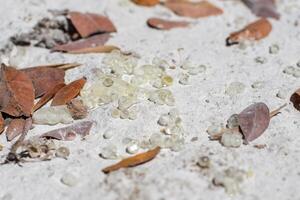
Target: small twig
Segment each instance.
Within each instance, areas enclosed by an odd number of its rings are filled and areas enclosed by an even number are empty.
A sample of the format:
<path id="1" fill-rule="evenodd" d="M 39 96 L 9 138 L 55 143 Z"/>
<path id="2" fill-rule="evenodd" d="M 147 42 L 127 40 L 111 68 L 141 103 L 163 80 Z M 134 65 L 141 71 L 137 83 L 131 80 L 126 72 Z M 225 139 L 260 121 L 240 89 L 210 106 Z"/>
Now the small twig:
<path id="1" fill-rule="evenodd" d="M 270 112 L 270 118 L 274 117 L 275 116 L 280 113 L 280 112 L 283 108 L 287 106 L 287 103 L 285 103 L 285 104 L 281 106 L 277 109 Z"/>

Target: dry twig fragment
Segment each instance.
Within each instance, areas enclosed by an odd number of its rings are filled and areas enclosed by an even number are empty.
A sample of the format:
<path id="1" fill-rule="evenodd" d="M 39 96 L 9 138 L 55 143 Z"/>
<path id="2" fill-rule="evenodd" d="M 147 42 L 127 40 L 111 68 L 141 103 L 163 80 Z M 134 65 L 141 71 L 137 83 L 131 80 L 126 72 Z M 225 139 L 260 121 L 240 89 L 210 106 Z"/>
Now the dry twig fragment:
<path id="1" fill-rule="evenodd" d="M 23 115 L 26 116 L 30 116 L 31 114 L 34 102 L 34 88 L 32 82 L 25 72 L 23 72 L 12 67 L 9 67 L 2 64 L 1 68 L 0 81 L 0 107 L 1 111 L 8 114 L 12 116 L 18 117 Z"/>
<path id="2" fill-rule="evenodd" d="M 277 19 L 281 18 L 280 17 L 279 13 L 276 10 L 275 0 L 242 0 L 256 16 L 263 17 L 271 17 Z"/>
<path id="3" fill-rule="evenodd" d="M 267 19 L 263 18 L 262 18 L 248 25 L 240 31 L 232 33 L 226 40 L 226 45 L 229 46 L 240 43 L 241 42 L 247 40 L 260 40 L 268 36 L 272 29 L 272 25 L 271 24 Z"/>
<path id="4" fill-rule="evenodd" d="M 78 95 L 86 82 L 86 78 L 84 77 L 82 78 L 72 82 L 69 84 L 61 88 L 55 95 L 51 104 L 51 106 L 65 105 Z"/>
<path id="5" fill-rule="evenodd" d="M 159 0 L 132 0 L 132 2 L 134 2 L 136 4 L 143 6 L 154 6 L 158 4 L 159 2 Z"/>
<path id="6" fill-rule="evenodd" d="M 165 4 L 166 7 L 170 9 L 175 13 L 180 16 L 182 16 L 194 18 L 199 18 L 203 17 L 214 16 L 223 14 L 223 11 L 219 8 L 212 4 L 207 1 L 194 2 L 175 0 L 168 0 Z"/>
<path id="7" fill-rule="evenodd" d="M 157 156 L 157 155 L 160 151 L 160 147 L 157 147 L 153 149 L 146 152 L 142 153 L 136 155 L 125 159 L 121 161 L 114 165 L 107 167 L 102 170 L 105 173 L 109 173 L 113 171 L 120 170 L 118 169 L 124 168 L 133 167 L 147 162 L 150 161 Z"/>
<path id="8" fill-rule="evenodd" d="M 101 33 L 116 32 L 116 29 L 112 22 L 106 17 L 101 15 L 90 13 L 70 12 L 69 13 L 70 19 L 72 23 L 81 36 L 82 37 L 87 37 L 97 33 Z"/>
<path id="9" fill-rule="evenodd" d="M 178 28 L 187 27 L 189 24 L 189 22 L 183 21 L 174 21 L 166 20 L 158 18 L 151 18 L 147 20 L 147 23 L 150 27 L 161 30 L 169 30 L 174 28 Z"/>
<path id="10" fill-rule="evenodd" d="M 10 141 L 17 137 L 18 136 L 22 134 L 26 121 L 25 119 L 19 118 L 20 119 L 15 119 L 11 120 L 6 131 L 6 136 L 8 141 Z"/>
<path id="11" fill-rule="evenodd" d="M 300 111 L 300 89 L 298 89 L 298 90 L 294 92 L 290 99 L 290 100 L 293 104 L 295 108 L 299 111 Z"/>
<path id="12" fill-rule="evenodd" d="M 58 91 L 66 85 L 63 83 L 59 83 L 50 90 L 43 95 L 39 101 L 35 104 L 33 108 L 33 112 L 34 112 L 40 108 L 53 98 Z"/>
<path id="13" fill-rule="evenodd" d="M 102 46 L 107 42 L 110 37 L 110 34 L 101 34 L 99 35 L 91 36 L 91 37 L 73 42 L 61 45 L 56 46 L 51 50 L 56 51 L 69 52 L 83 50 L 81 49 L 91 48 L 95 47 Z"/>
<path id="14" fill-rule="evenodd" d="M 109 53 L 114 50 L 119 50 L 119 48 L 115 46 L 109 45 L 103 45 L 105 46 L 100 46 L 85 48 L 77 50 L 71 51 L 70 51 L 67 53 L 74 54 L 79 54 L 96 53 Z"/>
<path id="15" fill-rule="evenodd" d="M 81 135 L 79 136 L 84 137 L 89 134 L 90 131 L 92 127 L 93 123 L 92 121 L 82 121 L 84 122 L 80 122 L 73 124 L 73 125 L 58 129 L 50 131 L 41 135 L 40 137 L 49 138 L 53 138 L 58 140 L 62 140 L 69 141 L 74 140 L 76 137 L 76 135 Z"/>

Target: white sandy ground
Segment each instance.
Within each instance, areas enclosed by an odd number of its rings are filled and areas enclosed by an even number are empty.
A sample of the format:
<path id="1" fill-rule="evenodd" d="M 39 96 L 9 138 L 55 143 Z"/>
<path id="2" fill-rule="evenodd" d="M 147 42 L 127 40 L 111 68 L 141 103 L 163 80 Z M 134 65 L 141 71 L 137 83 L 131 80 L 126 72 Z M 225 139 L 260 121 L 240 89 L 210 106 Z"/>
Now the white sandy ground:
<path id="1" fill-rule="evenodd" d="M 72 200 L 83 199 L 141 199 L 196 200 L 207 199 L 213 200 L 228 199 L 261 200 L 273 199 L 278 200 L 300 200 L 300 114 L 289 104 L 280 115 L 273 118 L 269 127 L 265 134 L 249 145 L 244 145 L 237 149 L 227 148 L 209 140 L 205 131 L 212 122 L 224 122 L 231 114 L 239 112 L 253 102 L 263 101 L 271 108 L 275 108 L 288 101 L 289 96 L 295 89 L 300 87 L 300 79 L 281 73 L 286 66 L 295 65 L 300 59 L 300 28 L 294 24 L 300 21 L 300 0 L 280 0 L 278 6 L 282 17 L 280 21 L 271 20 L 274 29 L 269 37 L 244 50 L 237 47 L 225 47 L 225 39 L 229 33 L 242 27 L 256 18 L 242 4 L 235 0 L 221 1 L 217 0 L 211 1 L 226 11 L 221 16 L 195 20 L 190 28 L 172 30 L 164 32 L 151 29 L 146 26 L 145 22 L 149 17 L 156 16 L 178 19 L 174 14 L 160 6 L 149 8 L 138 7 L 124 0 L 0 0 L 0 48 L 5 45 L 8 38 L 16 33 L 26 32 L 40 19 L 48 15 L 47 9 L 66 9 L 107 14 L 119 30 L 109 42 L 126 50 L 134 51 L 141 55 L 143 62 L 149 62 L 156 56 L 168 59 L 173 58 L 177 59 L 177 48 L 184 48 L 183 55 L 193 62 L 210 66 L 206 73 L 193 77 L 190 86 L 183 86 L 176 83 L 171 88 L 176 98 L 176 106 L 180 111 L 186 133 L 186 143 L 183 150 L 178 153 L 163 149 L 159 156 L 151 162 L 139 167 L 123 170 L 107 175 L 101 172 L 102 168 L 117 161 L 101 159 L 98 155 L 104 146 L 111 143 L 116 144 L 121 154 L 126 155 L 122 141 L 125 137 L 141 139 L 143 135 L 150 135 L 160 129 L 156 122 L 160 114 L 167 112 L 170 108 L 166 106 L 159 106 L 149 103 L 139 105 L 139 118 L 133 121 L 112 119 L 109 115 L 110 106 L 98 108 L 90 113 L 89 118 L 98 121 L 92 132 L 84 141 L 64 142 L 72 151 L 68 160 L 54 159 L 48 162 L 28 163 L 21 167 L 12 164 L 0 166 L 0 199 L 42 199 L 49 200 L 68 199 Z M 91 76 L 90 69 L 101 66 L 101 61 L 104 55 L 69 55 L 58 53 L 51 53 L 47 50 L 36 48 L 26 48 L 11 58 L 11 62 L 21 68 L 41 64 L 68 62 L 78 62 L 84 65 L 69 72 L 66 81 L 74 80 L 84 75 Z M 220 171 L 230 166 L 253 171 L 253 176 L 244 181 L 241 187 L 241 193 L 235 196 L 228 196 L 222 187 L 212 187 L 211 183 L 212 175 L 207 175 L 195 165 L 198 158 L 207 154 L 212 161 L 214 170 Z M 233 81 L 240 81 L 246 85 L 245 91 L 232 99 L 224 93 L 226 86 Z M 60 179 L 65 173 L 70 173 L 77 177 L 77 185 L 69 187 L 61 183 Z M 103 140 L 102 133 L 109 128 L 115 129 L 115 134 L 111 140 Z M 55 127 L 43 126 L 36 126 L 29 135 L 39 134 Z M 279 54 L 269 55 L 269 47 L 272 43 L 280 46 Z M 2 134 L 0 142 L 5 148 L 0 154 L 4 156 L 10 147 Z M 266 81 L 262 89 L 251 89 L 251 84 L 256 81 Z M 288 93 L 285 100 L 275 97 L 279 89 Z M 266 64 L 259 64 L 254 61 L 258 55 L 267 58 Z M 267 148 L 259 150 L 253 147 L 254 144 L 266 144 Z M 192 137 L 198 137 L 197 141 L 191 142 Z"/>

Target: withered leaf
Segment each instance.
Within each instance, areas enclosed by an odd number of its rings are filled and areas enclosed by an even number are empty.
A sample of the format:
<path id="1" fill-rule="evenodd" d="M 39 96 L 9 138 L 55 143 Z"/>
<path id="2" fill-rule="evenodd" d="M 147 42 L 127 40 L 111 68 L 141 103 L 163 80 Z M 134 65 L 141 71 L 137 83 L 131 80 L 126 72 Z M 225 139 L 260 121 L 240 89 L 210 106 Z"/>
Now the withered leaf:
<path id="1" fill-rule="evenodd" d="M 159 2 L 159 0 L 132 0 L 132 2 L 134 2 L 136 4 L 144 6 L 154 6 L 158 4 Z"/>
<path id="2" fill-rule="evenodd" d="M 116 32 L 116 28 L 110 20 L 110 19 L 104 16 L 98 14 L 88 13 L 73 12 L 69 12 L 70 19 L 72 23 L 81 36 L 82 37 L 87 37 L 97 33 L 101 33 Z"/>
<path id="3" fill-rule="evenodd" d="M 82 78 L 72 82 L 69 84 L 61 88 L 55 95 L 51 104 L 51 106 L 55 106 L 64 105 L 71 101 L 74 98 L 78 95 L 86 82 L 86 78 L 84 77 Z"/>
<path id="4" fill-rule="evenodd" d="M 80 122 L 73 124 L 73 125 L 58 129 L 47 132 L 41 135 L 40 137 L 49 138 L 53 138 L 59 140 L 70 141 L 75 139 L 77 135 L 81 135 L 79 136 L 84 137 L 89 134 L 90 131 L 94 122 L 90 121 L 82 121 L 84 122 Z"/>
<path id="5" fill-rule="evenodd" d="M 26 121 L 25 119 L 19 118 L 17 119 L 12 119 L 10 122 L 6 131 L 6 136 L 8 141 L 10 141 L 17 137 L 17 136 L 21 135 L 24 129 L 24 128 Z"/>
<path id="6" fill-rule="evenodd" d="M 226 40 L 226 45 L 228 46 L 240 43 L 240 42 L 248 40 L 250 41 L 255 40 L 259 40 L 264 38 L 268 36 L 272 29 L 272 25 L 271 24 L 267 19 L 263 18 L 262 18 L 246 26 L 246 27 L 239 31 L 232 33 Z"/>
<path id="7" fill-rule="evenodd" d="M 263 134 L 266 129 L 268 128 L 270 121 L 270 112 L 268 106 L 264 103 L 259 102 L 261 103 L 256 103 L 251 105 L 245 109 L 239 114 L 238 115 L 238 122 L 243 135 L 246 142 L 249 142 L 254 140 Z"/>
<path id="8" fill-rule="evenodd" d="M 88 114 L 88 110 L 86 106 L 85 106 L 81 100 L 77 99 L 72 99 L 67 105 L 67 107 L 71 114 L 73 119 L 82 119 L 86 118 Z"/>
<path id="9" fill-rule="evenodd" d="M 0 135 L 4 130 L 5 126 L 5 122 L 3 117 L 1 112 L 0 114 Z"/>
<path id="10" fill-rule="evenodd" d="M 43 95 L 39 101 L 35 104 L 33 108 L 33 112 L 34 112 L 40 108 L 52 99 L 59 90 L 65 86 L 67 86 L 63 83 L 59 83 Z"/>
<path id="11" fill-rule="evenodd" d="M 125 159 L 111 166 L 107 167 L 102 170 L 105 173 L 109 173 L 113 171 L 120 170 L 118 169 L 132 167 L 148 162 L 155 158 L 160 151 L 160 147 L 157 147 L 153 149 L 146 152 L 142 153 L 136 155 Z"/>
<path id="12" fill-rule="evenodd" d="M 51 67 L 39 66 L 41 67 L 33 67 L 21 70 L 26 73 L 32 81 L 33 85 L 35 89 L 35 96 L 36 98 L 41 96 L 58 84 L 64 83 L 65 72 L 63 69 Z"/>
<path id="13" fill-rule="evenodd" d="M 280 17 L 279 13 L 276 10 L 275 0 L 242 0 L 256 16 L 263 17 L 273 17 L 271 18 L 279 19 Z"/>
<path id="14" fill-rule="evenodd" d="M 119 50 L 119 48 L 115 46 L 109 45 L 103 45 L 105 46 L 100 46 L 85 48 L 77 50 L 71 51 L 70 51 L 67 53 L 74 54 L 79 54 L 96 53 L 109 53 L 114 50 Z"/>
<path id="15" fill-rule="evenodd" d="M 147 20 L 147 23 L 150 27 L 162 30 L 169 30 L 174 28 L 178 28 L 187 27 L 189 24 L 189 22 L 183 21 L 173 21 L 157 18 L 151 18 Z"/>
<path id="16" fill-rule="evenodd" d="M 94 48 L 92 47 L 102 46 L 107 42 L 110 37 L 110 34 L 105 33 L 107 34 L 102 34 L 93 36 L 73 42 L 61 45 L 56 46 L 51 50 L 56 51 L 60 51 L 65 52 L 76 51 L 88 48 Z"/>
<path id="17" fill-rule="evenodd" d="M 172 0 L 167 0 L 169 1 L 165 2 L 165 6 L 170 9 L 175 13 L 180 16 L 190 17 L 193 18 L 199 18 L 203 17 L 214 16 L 223 14 L 223 11 L 219 8 L 212 4 L 207 1 L 193 2 L 188 1 Z"/>
<path id="18" fill-rule="evenodd" d="M 35 93 L 33 85 L 31 80 L 27 74 L 23 72 L 12 67 L 8 67 L 3 64 L 1 65 L 0 86 L 0 104 L 1 112 L 6 113 L 10 115 L 15 117 L 24 116 L 30 116 L 33 108 Z"/>
<path id="19" fill-rule="evenodd" d="M 290 100 L 293 104 L 295 108 L 299 111 L 300 111 L 300 89 L 298 89 L 298 90 L 294 92 L 290 99 Z"/>

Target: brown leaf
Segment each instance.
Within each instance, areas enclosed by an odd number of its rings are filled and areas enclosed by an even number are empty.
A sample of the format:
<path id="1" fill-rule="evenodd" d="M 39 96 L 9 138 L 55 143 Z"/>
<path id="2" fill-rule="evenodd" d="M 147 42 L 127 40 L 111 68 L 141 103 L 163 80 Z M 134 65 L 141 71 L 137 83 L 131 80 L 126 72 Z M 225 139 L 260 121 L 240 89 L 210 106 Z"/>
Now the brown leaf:
<path id="1" fill-rule="evenodd" d="M 199 18 L 203 17 L 214 16 L 223 14 L 223 11 L 219 8 L 215 6 L 207 1 L 196 2 L 182 1 L 177 0 L 177 1 L 172 0 L 168 0 L 165 4 L 166 7 L 170 9 L 175 13 L 180 16 L 182 16 L 194 18 Z"/>
<path id="2" fill-rule="evenodd" d="M 6 136 L 8 141 L 10 141 L 17 137 L 17 136 L 21 135 L 24 129 L 24 128 L 26 121 L 25 119 L 20 118 L 18 119 L 12 119 L 10 122 L 6 131 Z"/>
<path id="3" fill-rule="evenodd" d="M 298 90 L 294 92 L 290 99 L 290 100 L 293 104 L 295 108 L 299 111 L 300 111 L 300 89 L 298 89 Z"/>
<path id="4" fill-rule="evenodd" d="M 159 0 L 132 0 L 132 2 L 134 2 L 136 4 L 143 6 L 154 6 L 158 4 L 159 2 Z"/>
<path id="5" fill-rule="evenodd" d="M 0 135 L 4 130 L 5 126 L 5 122 L 3 117 L 1 112 L 0 114 Z"/>
<path id="6" fill-rule="evenodd" d="M 79 54 L 96 53 L 109 53 L 114 50 L 119 50 L 119 48 L 115 46 L 109 45 L 103 45 L 105 46 L 100 46 L 85 48 L 72 51 L 68 51 L 68 53 L 73 54 Z"/>
<path id="7" fill-rule="evenodd" d="M 256 103 L 251 105 L 245 109 L 239 114 L 238 115 L 238 122 L 243 135 L 246 142 L 249 142 L 254 140 L 263 134 L 266 129 L 268 128 L 270 121 L 270 113 L 269 109 L 267 105 L 263 103 Z"/>
<path id="8" fill-rule="evenodd" d="M 23 72 L 12 67 L 9 67 L 2 64 L 1 68 L 0 83 L 0 105 L 1 111 L 15 117 L 23 116 L 30 116 L 31 114 L 34 102 L 34 88 L 31 79 L 27 75 L 27 74 Z"/>
<path id="9" fill-rule="evenodd" d="M 99 33 L 116 32 L 116 28 L 110 20 L 110 19 L 104 16 L 96 14 L 90 13 L 71 12 L 69 12 L 70 19 L 72 23 L 81 36 L 82 37 L 87 37 L 97 33 Z"/>
<path id="10" fill-rule="evenodd" d="M 147 23 L 150 27 L 162 30 L 169 30 L 174 28 L 178 28 L 187 27 L 189 24 L 189 22 L 183 21 L 174 21 L 166 20 L 158 18 L 151 18 L 147 20 Z"/>
<path id="11" fill-rule="evenodd" d="M 77 51 L 83 49 L 90 48 L 98 46 L 102 46 L 107 42 L 110 37 L 110 34 L 99 34 L 101 35 L 97 35 L 87 38 L 83 39 L 73 42 L 61 45 L 56 46 L 51 50 L 56 51 L 60 51 L 64 52 Z"/>
<path id="12" fill-rule="evenodd" d="M 33 108 L 33 112 L 34 112 L 40 108 L 52 99 L 59 90 L 65 86 L 67 86 L 63 83 L 59 83 L 43 95 L 39 101 L 35 104 Z"/>
<path id="13" fill-rule="evenodd" d="M 280 17 L 279 13 L 276 10 L 275 0 L 242 0 L 256 16 L 263 17 L 271 17 L 277 19 L 281 18 Z"/>
<path id="14" fill-rule="evenodd" d="M 52 106 L 65 105 L 78 95 L 86 82 L 86 78 L 85 77 L 78 80 L 72 82 L 59 90 L 54 97 L 52 102 L 51 105 Z"/>
<path id="15" fill-rule="evenodd" d="M 263 18 L 264 19 L 260 19 L 248 25 L 240 31 L 232 33 L 226 40 L 226 45 L 228 46 L 240 43 L 241 42 L 247 40 L 259 40 L 264 38 L 268 36 L 272 29 L 272 25 L 271 24 L 268 20 Z"/>
<path id="16" fill-rule="evenodd" d="M 87 107 L 85 106 L 81 100 L 77 99 L 72 99 L 67 105 L 67 107 L 69 110 L 71 114 L 73 119 L 83 119 L 87 117 L 88 113 Z"/>
<path id="17" fill-rule="evenodd" d="M 58 139 L 56 140 L 61 140 L 70 141 L 75 139 L 77 135 L 81 135 L 79 136 L 84 137 L 89 134 L 90 131 L 94 122 L 90 121 L 82 121 L 84 122 L 79 122 L 67 127 L 62 128 L 50 131 L 43 134 L 39 137 L 51 138 Z"/>
<path id="18" fill-rule="evenodd" d="M 31 68 L 36 68 L 40 67 L 47 68 L 53 68 L 62 69 L 66 71 L 66 70 L 75 68 L 79 66 L 81 66 L 81 64 L 77 63 L 60 63 L 58 64 L 53 64 L 45 65 L 30 67 Z M 26 70 L 25 68 L 24 70 Z"/>
<path id="19" fill-rule="evenodd" d="M 58 84 L 60 84 L 64 83 L 65 71 L 62 69 L 52 67 L 44 66 L 41 66 L 37 67 L 33 67 L 21 70 L 26 73 L 32 81 L 33 85 L 35 89 L 35 96 L 36 98 L 41 96 Z"/>
<path id="20" fill-rule="evenodd" d="M 125 159 L 121 161 L 114 165 L 107 167 L 102 170 L 105 173 L 109 173 L 113 171 L 120 170 L 118 169 L 124 168 L 133 167 L 147 162 L 150 161 L 157 156 L 157 155 L 160 151 L 160 147 L 157 147 L 153 149 L 146 152 L 142 153 L 136 155 Z"/>

